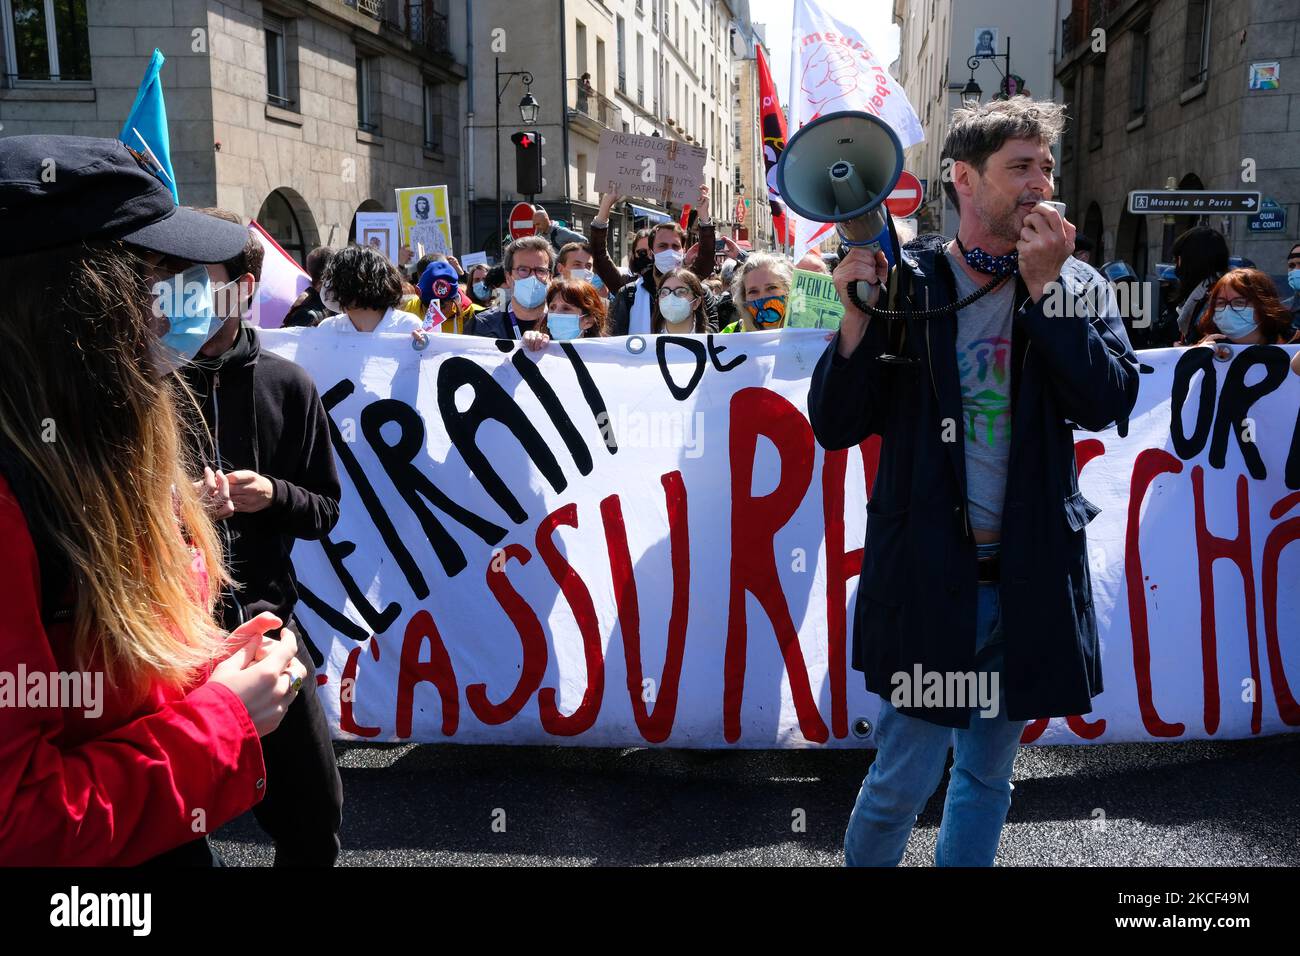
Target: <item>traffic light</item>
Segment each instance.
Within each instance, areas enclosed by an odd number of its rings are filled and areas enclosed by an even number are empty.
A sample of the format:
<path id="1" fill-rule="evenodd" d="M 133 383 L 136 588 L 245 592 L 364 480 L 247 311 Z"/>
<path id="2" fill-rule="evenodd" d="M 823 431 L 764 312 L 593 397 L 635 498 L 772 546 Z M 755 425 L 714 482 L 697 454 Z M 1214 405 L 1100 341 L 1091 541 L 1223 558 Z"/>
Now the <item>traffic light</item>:
<path id="1" fill-rule="evenodd" d="M 531 197 L 542 193 L 542 139 L 536 131 L 520 131 L 512 134 L 511 139 L 516 148 L 516 169 L 517 183 L 516 190 L 519 194 Z"/>

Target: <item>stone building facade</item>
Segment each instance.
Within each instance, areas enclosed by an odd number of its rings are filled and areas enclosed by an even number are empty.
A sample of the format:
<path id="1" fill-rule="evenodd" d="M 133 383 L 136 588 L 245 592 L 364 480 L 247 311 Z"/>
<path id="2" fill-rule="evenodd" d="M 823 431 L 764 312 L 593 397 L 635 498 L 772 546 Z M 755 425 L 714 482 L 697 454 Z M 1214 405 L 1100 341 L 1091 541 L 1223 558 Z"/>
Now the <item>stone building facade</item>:
<path id="1" fill-rule="evenodd" d="M 470 107 L 467 125 L 468 188 L 472 195 L 474 243 L 483 249 L 493 245 L 498 235 L 496 152 L 499 147 L 502 212 L 528 197 L 516 193 L 515 148 L 509 136 L 518 129 L 535 129 L 543 139 L 545 189 L 533 199 L 555 218 L 585 232 L 599 205 L 596 175 L 600 134 L 606 129 L 664 136 L 707 147 L 710 156 L 703 173 L 712 186 L 715 220 L 726 224 L 734 204 L 732 109 L 734 3 L 723 0 L 530 0 L 474 0 L 471 16 Z M 634 226 L 656 219 L 675 218 L 679 210 L 640 204 L 620 210 L 612 223 L 610 246 L 617 259 L 625 250 L 625 238 Z M 520 71 L 532 75 L 531 91 L 541 106 L 536 123 L 524 124 L 518 106 L 524 91 Z M 499 143 L 495 119 L 498 68 L 502 72 Z"/>
<path id="2" fill-rule="evenodd" d="M 1300 0 L 1077 0 L 1063 10 L 1061 56 L 1056 69 L 1063 96 L 1074 119 L 1062 150 L 1062 193 L 1087 233 L 1100 240 L 1102 259 L 1124 259 L 1145 275 L 1160 261 L 1168 261 L 1172 237 L 1199 221 L 1191 217 L 1144 216 L 1126 211 L 1130 190 L 1163 188 L 1170 183 L 1181 188 L 1257 191 L 1286 209 L 1286 228 L 1276 232 L 1251 232 L 1244 216 L 1211 216 L 1201 220 L 1226 233 L 1233 254 L 1246 257 L 1276 277 L 1285 273 L 1285 255 L 1298 234 L 1300 187 Z M 1251 64 L 1275 64 L 1281 73 L 1278 89 L 1250 89 Z M 1095 48 L 1094 31 L 1105 37 L 1104 53 Z"/>
<path id="3" fill-rule="evenodd" d="M 29 20 L 15 25 L 8 8 L 2 24 L 5 84 L 0 89 L 0 135 L 41 132 L 117 137 L 154 48 L 167 57 L 161 76 L 168 113 L 172 159 L 182 203 L 192 206 L 219 205 L 261 222 L 299 259 L 315 244 L 341 244 L 349 240 L 356 211 L 395 211 L 395 187 L 446 184 L 450 194 L 454 244 L 463 249 L 460 119 L 465 71 L 452 50 L 464 50 L 464 27 L 443 2 L 383 0 L 76 0 L 69 4 L 44 4 L 57 23 L 59 75 L 38 68 L 42 50 Z"/>

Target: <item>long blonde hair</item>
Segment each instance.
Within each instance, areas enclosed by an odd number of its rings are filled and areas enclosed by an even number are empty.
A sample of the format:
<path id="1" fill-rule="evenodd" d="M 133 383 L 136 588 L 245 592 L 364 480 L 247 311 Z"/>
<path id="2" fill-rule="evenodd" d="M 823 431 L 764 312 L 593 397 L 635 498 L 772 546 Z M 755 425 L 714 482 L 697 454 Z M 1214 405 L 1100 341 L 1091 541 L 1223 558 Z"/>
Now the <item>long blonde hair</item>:
<path id="1" fill-rule="evenodd" d="M 746 306 L 747 302 L 744 292 L 745 276 L 759 268 L 766 268 L 773 272 L 784 284 L 788 295 L 793 285 L 793 267 L 788 257 L 773 253 L 759 252 L 749 255 L 741 268 L 736 269 L 732 281 L 732 300 L 740 317 L 743 331 L 756 331 Z"/>
<path id="2" fill-rule="evenodd" d="M 218 537 L 190 482 L 173 388 L 153 373 L 152 299 L 145 262 L 119 241 L 91 241 L 0 261 L 0 437 L 16 451 L 41 493 L 39 507 L 26 509 L 28 526 L 46 531 L 69 570 L 75 592 L 73 658 L 77 668 L 102 667 L 108 683 L 127 697 L 140 696 L 155 682 L 182 689 L 213 658 L 225 640 L 212 611 L 226 577 Z M 205 590 L 196 577 L 194 548 L 208 577 Z"/>

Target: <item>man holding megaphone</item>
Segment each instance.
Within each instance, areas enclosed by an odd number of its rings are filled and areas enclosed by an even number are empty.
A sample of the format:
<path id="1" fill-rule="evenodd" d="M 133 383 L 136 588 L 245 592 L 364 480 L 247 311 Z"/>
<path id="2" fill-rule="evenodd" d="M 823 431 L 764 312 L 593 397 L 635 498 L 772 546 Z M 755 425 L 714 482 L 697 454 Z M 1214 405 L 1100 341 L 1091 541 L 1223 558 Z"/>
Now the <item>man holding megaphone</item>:
<path id="1" fill-rule="evenodd" d="M 838 221 L 847 247 L 833 277 L 846 311 L 840 330 L 816 368 L 808 400 L 815 436 L 826 449 L 850 448 L 873 434 L 882 436 L 880 462 L 871 498 L 855 618 L 852 661 L 882 702 L 873 735 L 878 751 L 855 804 L 844 842 L 849 865 L 895 865 L 902 857 L 913 824 L 942 778 L 949 745 L 955 756 L 935 855 L 938 865 L 992 865 L 1010 803 L 1012 768 L 1027 720 L 1088 713 L 1103 685 L 1084 530 L 1098 510 L 1078 491 L 1073 429 L 1099 430 L 1127 417 L 1136 401 L 1139 371 L 1113 298 L 1099 273 L 1071 256 L 1075 228 L 1054 204 L 1052 153 L 1065 121 L 1061 105 L 1015 97 L 955 113 L 944 145 L 945 191 L 960 213 L 956 237 L 921 236 L 900 249 L 866 214 L 883 196 L 860 205 L 864 195 L 889 191 L 898 171 L 873 169 L 882 152 L 852 143 L 883 143 L 866 114 L 842 114 L 803 156 L 818 164 L 831 178 L 860 175 L 866 186 L 805 192 L 827 221 Z M 853 211 L 837 205 L 837 190 L 860 204 Z M 797 134 L 784 155 L 801 153 Z"/>

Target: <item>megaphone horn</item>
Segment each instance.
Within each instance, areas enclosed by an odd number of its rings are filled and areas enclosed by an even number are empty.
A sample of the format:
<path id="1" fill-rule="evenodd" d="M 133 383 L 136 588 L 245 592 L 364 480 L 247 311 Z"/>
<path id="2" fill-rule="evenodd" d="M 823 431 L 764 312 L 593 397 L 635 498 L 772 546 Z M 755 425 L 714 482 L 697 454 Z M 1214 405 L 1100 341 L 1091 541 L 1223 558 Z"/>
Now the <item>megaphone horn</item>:
<path id="1" fill-rule="evenodd" d="M 836 224 L 841 239 L 846 245 L 884 251 L 891 265 L 896 260 L 890 237 L 888 213 L 884 203 L 900 177 L 904 166 L 902 144 L 890 126 L 875 116 L 857 110 L 829 113 L 805 125 L 790 138 L 783 151 L 777 169 L 777 186 L 783 201 L 798 215 L 813 221 Z"/>

